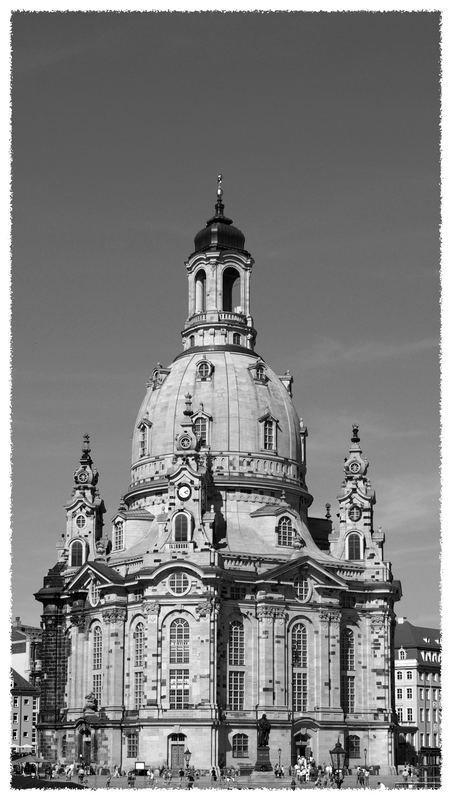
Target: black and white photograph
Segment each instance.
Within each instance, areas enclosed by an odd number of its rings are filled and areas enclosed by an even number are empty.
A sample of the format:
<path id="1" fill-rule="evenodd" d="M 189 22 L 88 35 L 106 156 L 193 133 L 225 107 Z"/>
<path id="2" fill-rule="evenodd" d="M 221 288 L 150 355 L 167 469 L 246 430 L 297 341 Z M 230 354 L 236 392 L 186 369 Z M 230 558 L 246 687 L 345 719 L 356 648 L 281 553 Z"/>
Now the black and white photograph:
<path id="1" fill-rule="evenodd" d="M 10 788 L 219 790 L 436 789 L 442 784 L 441 591 L 441 474 L 441 10 L 421 10 L 246 10 L 10 9 L 11 296 L 11 555 L 9 723 L 5 767 Z"/>

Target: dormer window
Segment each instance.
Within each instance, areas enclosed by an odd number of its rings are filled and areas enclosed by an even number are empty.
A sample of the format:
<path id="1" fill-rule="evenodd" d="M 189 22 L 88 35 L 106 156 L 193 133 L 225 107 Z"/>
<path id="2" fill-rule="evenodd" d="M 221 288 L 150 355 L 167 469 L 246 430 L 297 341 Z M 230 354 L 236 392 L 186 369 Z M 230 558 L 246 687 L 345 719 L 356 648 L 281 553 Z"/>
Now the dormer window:
<path id="1" fill-rule="evenodd" d="M 119 550 L 124 548 L 124 525 L 122 520 L 118 520 L 114 526 L 114 549 Z"/>
<path id="2" fill-rule="evenodd" d="M 258 364 L 255 370 L 255 374 L 256 380 L 263 380 L 265 375 L 264 368 L 262 364 Z"/>
<path id="3" fill-rule="evenodd" d="M 204 417 L 198 417 L 194 422 L 193 427 L 193 431 L 196 437 L 199 446 L 207 446 L 207 419 Z"/>
<path id="4" fill-rule="evenodd" d="M 268 409 L 266 412 L 258 421 L 261 426 L 261 449 L 267 451 L 276 452 L 277 448 L 277 426 L 278 420 L 273 417 Z"/>
<path id="5" fill-rule="evenodd" d="M 248 367 L 248 369 L 253 380 L 258 383 L 265 384 L 269 381 L 268 377 L 266 373 L 266 369 L 265 365 L 263 361 L 259 360 L 252 365 Z"/>
<path id="6" fill-rule="evenodd" d="M 145 414 L 145 417 L 138 423 L 137 428 L 139 432 L 138 443 L 138 457 L 141 458 L 145 457 L 149 455 L 150 436 L 150 432 L 152 424 Z"/>
<path id="7" fill-rule="evenodd" d="M 291 519 L 287 516 L 283 516 L 279 521 L 277 528 L 277 544 L 281 546 L 292 546 L 293 540 L 293 528 Z"/>
<path id="8" fill-rule="evenodd" d="M 93 580 L 90 585 L 89 596 L 91 606 L 96 606 L 99 602 L 100 596 L 99 589 L 99 585 L 97 581 Z"/>

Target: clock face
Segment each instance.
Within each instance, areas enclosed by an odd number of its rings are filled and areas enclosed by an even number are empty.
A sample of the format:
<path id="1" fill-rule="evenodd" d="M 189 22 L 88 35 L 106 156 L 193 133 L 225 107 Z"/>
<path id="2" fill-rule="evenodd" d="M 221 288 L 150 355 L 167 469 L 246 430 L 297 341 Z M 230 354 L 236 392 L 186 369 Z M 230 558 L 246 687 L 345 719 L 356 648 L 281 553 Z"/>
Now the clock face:
<path id="1" fill-rule="evenodd" d="M 182 484 L 177 488 L 177 493 L 178 497 L 182 500 L 186 500 L 190 498 L 191 494 L 191 487 L 186 484 Z"/>
<path id="2" fill-rule="evenodd" d="M 179 444 L 180 448 L 185 449 L 190 449 L 192 444 L 191 439 L 189 436 L 185 435 L 181 436 L 179 440 Z"/>
<path id="3" fill-rule="evenodd" d="M 78 481 L 82 483 L 87 482 L 88 480 L 88 473 L 85 471 L 83 471 L 79 473 L 78 477 Z"/>
<path id="4" fill-rule="evenodd" d="M 357 462 L 352 462 L 351 464 L 350 462 L 349 468 L 350 472 L 354 473 L 358 473 L 360 470 L 360 464 Z"/>

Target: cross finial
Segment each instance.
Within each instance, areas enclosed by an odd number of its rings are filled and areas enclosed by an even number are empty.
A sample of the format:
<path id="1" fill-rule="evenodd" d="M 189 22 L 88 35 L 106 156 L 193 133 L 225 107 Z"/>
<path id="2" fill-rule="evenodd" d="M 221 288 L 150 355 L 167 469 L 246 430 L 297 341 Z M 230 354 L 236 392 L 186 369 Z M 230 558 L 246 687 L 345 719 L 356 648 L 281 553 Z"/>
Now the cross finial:
<path id="1" fill-rule="evenodd" d="M 325 505 L 326 510 L 326 514 L 325 515 L 326 519 L 331 519 L 331 512 L 330 514 L 331 505 L 328 501 Z"/>
<path id="2" fill-rule="evenodd" d="M 86 455 L 89 454 L 91 449 L 90 446 L 90 438 L 88 433 L 85 433 L 83 437 L 82 453 Z"/>
<path id="3" fill-rule="evenodd" d="M 222 201 L 223 196 L 223 192 L 222 183 L 223 177 L 220 172 L 217 176 L 217 200 L 215 208 L 217 216 L 223 216 L 224 205 Z"/>
<path id="4" fill-rule="evenodd" d="M 359 431 L 359 425 L 355 423 L 355 424 L 352 425 L 352 432 L 353 434 L 351 439 L 352 443 L 358 443 L 360 442 Z"/>

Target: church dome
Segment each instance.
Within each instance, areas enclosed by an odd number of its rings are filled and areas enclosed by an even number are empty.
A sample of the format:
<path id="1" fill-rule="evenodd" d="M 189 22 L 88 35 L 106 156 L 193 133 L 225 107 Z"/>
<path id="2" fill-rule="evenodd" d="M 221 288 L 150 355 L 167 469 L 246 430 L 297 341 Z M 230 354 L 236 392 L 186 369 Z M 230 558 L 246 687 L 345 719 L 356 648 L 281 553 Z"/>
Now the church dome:
<path id="1" fill-rule="evenodd" d="M 195 445 L 202 451 L 204 445 L 209 449 L 216 463 L 220 459 L 225 472 L 249 472 L 253 465 L 244 466 L 242 457 L 252 457 L 271 480 L 291 478 L 299 484 L 301 473 L 300 421 L 288 389 L 272 369 L 253 352 L 214 349 L 201 352 L 184 352 L 166 369 L 155 370 L 149 383 L 147 392 L 138 414 L 134 431 L 132 461 L 132 482 L 150 477 L 155 467 L 151 463 L 180 453 L 180 437 L 187 428 L 197 433 L 197 423 L 206 440 Z M 147 447 L 143 449 L 143 437 L 148 430 Z"/>

